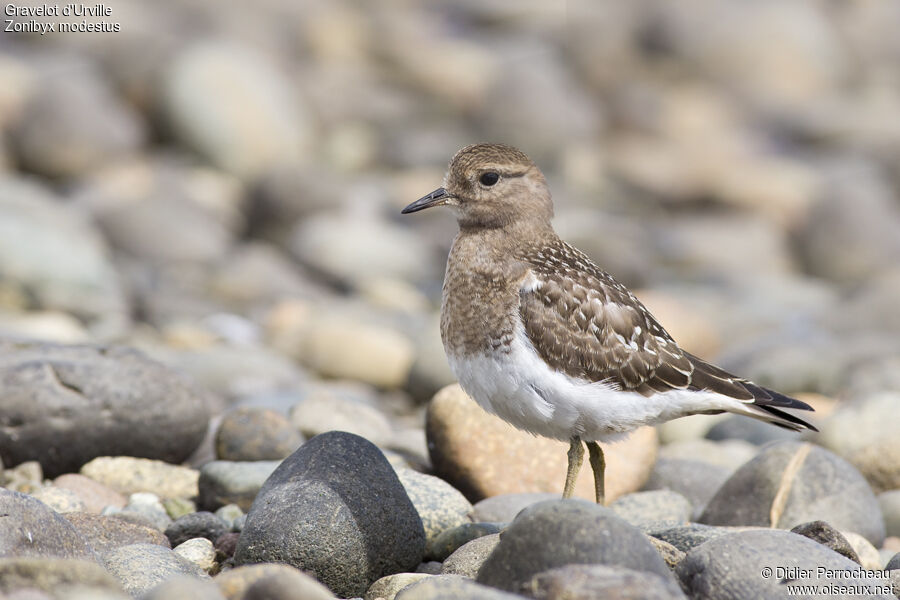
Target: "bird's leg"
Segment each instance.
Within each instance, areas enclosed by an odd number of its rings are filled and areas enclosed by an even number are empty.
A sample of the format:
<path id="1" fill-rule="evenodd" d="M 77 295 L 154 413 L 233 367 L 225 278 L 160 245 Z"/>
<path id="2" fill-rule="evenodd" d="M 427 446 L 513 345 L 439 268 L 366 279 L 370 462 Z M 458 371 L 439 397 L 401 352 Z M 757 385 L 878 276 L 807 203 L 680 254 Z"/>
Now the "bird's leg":
<path id="1" fill-rule="evenodd" d="M 605 472 L 605 457 L 602 449 L 596 441 L 586 442 L 589 452 L 589 461 L 593 471 L 594 477 L 596 498 L 596 502 L 601 505 L 605 505 L 605 484 L 604 480 Z"/>
<path id="2" fill-rule="evenodd" d="M 583 463 L 584 449 L 582 445 L 580 437 L 575 436 L 570 439 L 570 447 L 567 454 L 568 458 L 568 466 L 566 480 L 563 495 L 564 499 L 572 497 L 578 473 Z"/>

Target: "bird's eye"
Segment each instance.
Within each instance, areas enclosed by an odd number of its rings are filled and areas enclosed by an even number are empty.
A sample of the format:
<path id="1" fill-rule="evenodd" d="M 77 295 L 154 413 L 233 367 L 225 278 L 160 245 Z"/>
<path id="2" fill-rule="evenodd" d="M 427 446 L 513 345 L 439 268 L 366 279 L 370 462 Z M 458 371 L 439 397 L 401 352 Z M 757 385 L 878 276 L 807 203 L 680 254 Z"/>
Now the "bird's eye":
<path id="1" fill-rule="evenodd" d="M 495 172 L 489 171 L 484 173 L 480 176 L 479 180 L 482 185 L 490 187 L 496 184 L 500 180 L 500 175 Z"/>

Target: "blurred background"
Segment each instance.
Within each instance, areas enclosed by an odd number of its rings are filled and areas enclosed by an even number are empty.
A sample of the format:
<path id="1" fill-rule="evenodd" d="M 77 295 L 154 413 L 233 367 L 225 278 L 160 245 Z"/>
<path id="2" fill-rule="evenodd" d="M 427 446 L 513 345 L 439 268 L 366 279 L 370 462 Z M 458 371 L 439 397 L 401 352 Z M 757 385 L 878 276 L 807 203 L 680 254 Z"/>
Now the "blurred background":
<path id="1" fill-rule="evenodd" d="M 342 419 L 374 441 L 426 458 L 421 404 L 452 379 L 441 348 L 437 323 L 443 267 L 457 225 L 447 211 L 400 216 L 401 207 L 439 186 L 447 162 L 459 147 L 484 140 L 516 144 L 544 169 L 555 195 L 557 230 L 636 292 L 685 348 L 771 387 L 812 400 L 824 415 L 832 401 L 858 402 L 877 393 L 900 390 L 900 16 L 900 3 L 883 1 L 653 0 L 585 2 L 265 0 L 248 3 L 217 0 L 114 0 L 111 15 L 86 21 L 119 24 L 118 33 L 0 33 L 0 335 L 70 343 L 114 342 L 134 346 L 198 379 L 217 395 L 220 411 L 238 404 L 286 409 L 305 399 L 329 420 Z M 82 18 L 4 16 L 19 23 L 82 22 Z M 897 395 L 873 420 L 895 428 Z"/>

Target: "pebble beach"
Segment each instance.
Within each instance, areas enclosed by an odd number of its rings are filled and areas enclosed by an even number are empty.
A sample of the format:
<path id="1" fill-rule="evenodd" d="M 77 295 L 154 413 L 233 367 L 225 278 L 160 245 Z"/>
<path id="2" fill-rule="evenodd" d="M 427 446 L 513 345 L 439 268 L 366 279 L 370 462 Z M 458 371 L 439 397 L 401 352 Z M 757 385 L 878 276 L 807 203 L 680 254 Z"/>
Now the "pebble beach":
<path id="1" fill-rule="evenodd" d="M 27 1 L 5 5 L 6 31 L 0 33 L 0 598 L 12 600 L 283 600 L 724 599 L 900 597 L 900 75 L 900 5 L 889 2 L 662 0 L 582 2 L 263 0 L 250 6 L 228 0 L 123 0 L 90 6 Z M 816 432 L 793 433 L 736 415 L 691 416 L 637 431 L 606 447 L 607 506 L 596 506 L 591 472 L 583 468 L 573 500 L 561 500 L 568 444 L 523 433 L 481 410 L 459 387 L 447 364 L 438 327 L 444 265 L 457 225 L 446 212 L 400 216 L 401 208 L 440 185 L 448 159 L 462 146 L 486 140 L 517 145 L 538 163 L 554 192 L 556 231 L 634 291 L 685 350 L 812 405 Z"/>

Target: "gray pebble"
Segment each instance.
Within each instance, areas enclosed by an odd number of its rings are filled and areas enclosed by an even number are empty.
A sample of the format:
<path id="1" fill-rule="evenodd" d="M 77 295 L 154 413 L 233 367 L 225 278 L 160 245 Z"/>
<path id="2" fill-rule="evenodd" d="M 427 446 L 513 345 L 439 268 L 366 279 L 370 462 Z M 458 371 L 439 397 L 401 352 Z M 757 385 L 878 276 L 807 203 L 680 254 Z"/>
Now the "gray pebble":
<path id="1" fill-rule="evenodd" d="M 119 581 L 126 591 L 135 596 L 141 596 L 168 579 L 181 575 L 187 575 L 195 577 L 207 577 L 200 568 L 174 553 L 170 548 L 152 544 L 134 544 L 114 549 L 104 555 L 103 559 L 106 569 Z"/>
<path id="2" fill-rule="evenodd" d="M 421 521 L 395 473 L 377 447 L 361 437 L 344 432 L 330 432 L 314 437 L 284 461 L 265 483 L 250 510 L 235 553 L 235 561 L 237 565 L 275 560 L 315 572 L 318 579 L 339 596 L 362 595 L 374 581 L 388 574 L 412 570 L 420 563 L 424 553 L 425 537 Z"/>
<path id="3" fill-rule="evenodd" d="M 676 581 L 670 577 L 665 577 L 644 571 L 637 571 L 619 566 L 574 564 L 548 570 L 534 576 L 521 590 L 531 598 L 538 600 L 593 600 L 599 598 L 608 598 L 654 600 L 687 600 Z"/>
<path id="4" fill-rule="evenodd" d="M 97 559 L 93 551 L 86 541 L 66 519 L 36 499 L 24 494 L 0 488 L 0 514 L 16 516 L 12 518 L 0 518 L 0 557 L 54 557 L 79 559 L 91 561 Z"/>
<path id="5" fill-rule="evenodd" d="M 499 533 L 502 526 L 496 523 L 466 523 L 456 527 L 445 530 L 435 538 L 431 546 L 431 558 L 441 562 L 463 545 L 475 539 L 485 536 Z"/>
<path id="6" fill-rule="evenodd" d="M 481 536 L 462 545 L 449 556 L 444 561 L 440 571 L 443 574 L 459 575 L 475 579 L 481 567 L 500 542 L 500 533 Z"/>
<path id="7" fill-rule="evenodd" d="M 481 522 L 507 523 L 512 521 L 522 510 L 531 505 L 543 501 L 559 499 L 559 494 L 551 493 L 513 493 L 493 496 L 481 500 L 474 505 L 473 520 Z"/>
<path id="8" fill-rule="evenodd" d="M 176 520 L 166 528 L 165 533 L 173 548 L 191 538 L 202 537 L 213 542 L 229 530 L 228 525 L 217 516 L 209 512 L 202 511 L 186 515 Z"/>
<path id="9" fill-rule="evenodd" d="M 296 450 L 303 442 L 303 437 L 285 416 L 273 410 L 251 407 L 242 407 L 229 412 L 224 417 L 218 427 L 215 438 L 216 457 L 221 460 L 242 461 L 281 460 Z"/>
<path id="10" fill-rule="evenodd" d="M 521 596 L 476 583 L 470 579 L 454 575 L 438 575 L 427 578 L 400 591 L 395 598 L 399 600 L 457 600 L 463 598 L 470 600 L 521 600 Z"/>
<path id="11" fill-rule="evenodd" d="M 571 564 L 597 564 L 616 565 L 671 577 L 668 568 L 653 546 L 641 532 L 617 516 L 610 510 L 589 502 L 577 500 L 552 500 L 531 506 L 518 515 L 501 536 L 500 542 L 478 573 L 477 582 L 510 591 L 517 591 L 535 575 L 546 570 Z"/>
<path id="12" fill-rule="evenodd" d="M 426 557 L 434 556 L 434 544 L 439 535 L 444 531 L 469 522 L 473 507 L 465 497 L 457 490 L 440 478 L 419 473 L 411 469 L 401 468 L 396 470 L 399 479 L 420 517 L 426 534 Z"/>
<path id="13" fill-rule="evenodd" d="M 199 493 L 198 506 L 208 510 L 213 510 L 227 504 L 235 504 L 243 510 L 248 511 L 263 484 L 279 465 L 281 461 L 256 461 L 250 462 L 212 461 L 201 467 L 199 481 Z"/>

